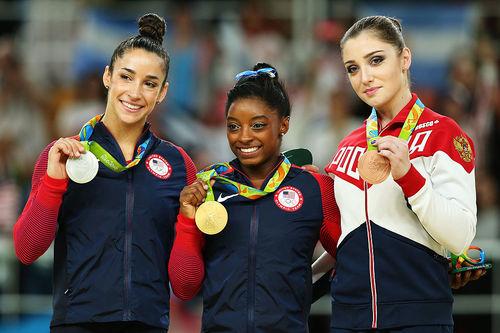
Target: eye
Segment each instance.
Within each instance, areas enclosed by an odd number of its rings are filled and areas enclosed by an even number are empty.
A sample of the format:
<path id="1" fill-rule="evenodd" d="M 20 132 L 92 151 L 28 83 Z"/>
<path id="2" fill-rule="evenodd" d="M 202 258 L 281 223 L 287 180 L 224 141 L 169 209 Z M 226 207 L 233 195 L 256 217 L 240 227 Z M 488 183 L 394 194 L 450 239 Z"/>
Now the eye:
<path id="1" fill-rule="evenodd" d="M 349 65 L 351 66 L 347 66 L 346 69 L 346 70 L 348 74 L 353 74 L 357 71 L 358 67 L 354 65 Z"/>
<path id="2" fill-rule="evenodd" d="M 145 84 L 147 87 L 151 88 L 155 88 L 159 85 L 155 82 L 151 81 L 146 81 Z"/>
<path id="3" fill-rule="evenodd" d="M 121 74 L 120 77 L 121 78 L 124 80 L 130 81 L 131 79 L 131 77 L 129 75 L 125 74 Z"/>
<path id="4" fill-rule="evenodd" d="M 381 56 L 375 56 L 370 59 L 370 63 L 373 65 L 377 65 L 381 63 L 385 58 Z"/>
<path id="5" fill-rule="evenodd" d="M 233 132 L 238 130 L 240 127 L 240 126 L 234 123 L 229 123 L 228 125 L 227 123 L 227 128 L 229 132 Z"/>
<path id="6" fill-rule="evenodd" d="M 253 129 L 259 130 L 264 128 L 265 126 L 266 128 L 266 124 L 261 122 L 256 122 L 258 123 L 254 123 L 252 126 L 252 130 Z"/>

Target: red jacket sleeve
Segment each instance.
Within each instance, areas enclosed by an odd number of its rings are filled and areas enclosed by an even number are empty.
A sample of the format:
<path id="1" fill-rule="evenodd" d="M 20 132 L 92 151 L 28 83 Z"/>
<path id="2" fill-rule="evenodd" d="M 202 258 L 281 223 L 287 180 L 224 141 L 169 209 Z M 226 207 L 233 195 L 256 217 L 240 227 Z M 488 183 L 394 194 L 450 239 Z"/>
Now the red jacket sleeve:
<path id="1" fill-rule="evenodd" d="M 34 169 L 32 180 L 32 186 L 29 198 L 24 208 L 13 229 L 13 236 L 15 252 L 19 260 L 24 264 L 30 264 L 44 254 L 54 239 L 57 231 L 57 219 L 60 205 L 62 201 L 62 197 L 66 190 L 68 181 L 67 179 L 53 179 L 46 174 L 48 159 L 48 152 L 54 143 L 51 143 L 40 155 Z"/>
<path id="2" fill-rule="evenodd" d="M 323 223 L 320 230 L 320 240 L 322 245 L 327 252 L 334 257 L 336 252 L 338 240 L 341 234 L 340 212 L 334 197 L 334 183 L 332 178 L 326 175 L 315 173 L 311 173 L 316 179 L 320 187 L 322 201 L 323 217 Z"/>
<path id="3" fill-rule="evenodd" d="M 204 236 L 198 229 L 195 224 L 194 219 L 190 219 L 179 214 L 177 218 L 176 229 L 176 236 L 170 257 L 168 268 L 170 281 L 172 289 L 175 295 L 183 300 L 188 300 L 194 297 L 200 291 L 204 278 L 204 262 L 202 252 L 204 244 Z"/>

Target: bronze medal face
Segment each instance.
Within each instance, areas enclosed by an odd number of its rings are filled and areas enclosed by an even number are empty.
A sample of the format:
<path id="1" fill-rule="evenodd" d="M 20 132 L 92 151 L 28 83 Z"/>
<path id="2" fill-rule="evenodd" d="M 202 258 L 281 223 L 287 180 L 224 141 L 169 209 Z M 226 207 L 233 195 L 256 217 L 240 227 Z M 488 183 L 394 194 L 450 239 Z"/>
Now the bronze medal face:
<path id="1" fill-rule="evenodd" d="M 381 155 L 375 150 L 365 152 L 359 159 L 358 162 L 358 171 L 361 177 L 367 182 L 371 184 L 377 184 L 382 182 L 389 176 L 390 172 L 390 164 L 388 159 Z"/>
<path id="2" fill-rule="evenodd" d="M 217 234 L 223 230 L 227 224 L 228 218 L 227 210 L 225 208 L 222 204 L 216 201 L 207 201 L 200 205 L 197 210 L 195 216 L 195 221 L 197 226 L 199 230 L 206 234 L 211 235 Z"/>

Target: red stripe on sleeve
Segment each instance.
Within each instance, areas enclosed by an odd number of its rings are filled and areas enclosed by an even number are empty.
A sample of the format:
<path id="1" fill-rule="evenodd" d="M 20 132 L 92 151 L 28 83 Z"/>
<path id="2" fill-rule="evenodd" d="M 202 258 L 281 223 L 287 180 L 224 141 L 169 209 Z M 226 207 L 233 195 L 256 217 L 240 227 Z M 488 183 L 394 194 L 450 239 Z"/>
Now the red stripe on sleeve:
<path id="1" fill-rule="evenodd" d="M 196 174 L 197 172 L 196 167 L 194 163 L 187 153 L 186 153 L 184 149 L 178 146 L 176 146 L 177 148 L 180 152 L 184 160 L 186 166 L 186 170 L 187 184 L 189 185 L 193 183 L 196 179 Z"/>
<path id="2" fill-rule="evenodd" d="M 29 198 L 24 208 L 13 229 L 14 246 L 16 255 L 21 262 L 27 265 L 32 263 L 46 252 L 55 237 L 57 229 L 57 219 L 60 205 L 62 201 L 62 197 L 66 190 L 68 181 L 67 179 L 53 179 L 46 175 L 48 159 L 48 152 L 54 143 L 51 143 L 40 155 L 34 169 L 32 180 L 32 186 Z"/>
<path id="3" fill-rule="evenodd" d="M 179 214 L 177 218 L 176 229 L 176 236 L 170 257 L 168 268 L 170 281 L 172 289 L 175 295 L 183 300 L 188 300 L 194 297 L 200 291 L 204 278 L 204 262 L 202 252 L 204 244 L 204 236 L 198 229 L 195 224 L 194 219 L 190 219 Z"/>
<path id="4" fill-rule="evenodd" d="M 322 203 L 323 215 L 324 220 L 320 230 L 320 240 L 325 250 L 334 257 L 336 252 L 338 240 L 341 234 L 340 213 L 339 209 L 335 200 L 334 191 L 334 182 L 332 178 L 328 176 L 316 173 L 311 173 L 317 181 L 320 187 Z"/>

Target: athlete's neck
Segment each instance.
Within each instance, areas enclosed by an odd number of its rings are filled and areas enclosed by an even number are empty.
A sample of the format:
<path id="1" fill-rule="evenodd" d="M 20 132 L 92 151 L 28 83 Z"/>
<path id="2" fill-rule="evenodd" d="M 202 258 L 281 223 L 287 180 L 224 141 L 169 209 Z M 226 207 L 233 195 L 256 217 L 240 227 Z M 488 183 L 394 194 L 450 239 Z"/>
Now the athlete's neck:
<path id="1" fill-rule="evenodd" d="M 269 160 L 264 163 L 257 166 L 250 166 L 241 164 L 242 171 L 245 173 L 255 188 L 260 188 L 265 180 L 267 179 L 271 172 L 272 172 L 276 169 L 277 165 L 280 160 L 280 156 L 276 156 L 275 158 Z"/>
<path id="2" fill-rule="evenodd" d="M 377 107 L 377 112 L 380 123 L 381 128 L 385 128 L 399 113 L 410 101 L 412 99 L 412 95 L 409 89 L 404 89 L 401 93 L 396 96 L 389 102 L 385 105 L 379 109 Z"/>
<path id="3" fill-rule="evenodd" d="M 120 147 L 125 158 L 128 161 L 133 159 L 136 145 L 144 129 L 144 123 L 126 124 L 119 120 L 114 118 L 111 114 L 105 114 L 102 121 L 108 130 L 113 136 L 117 142 Z"/>

